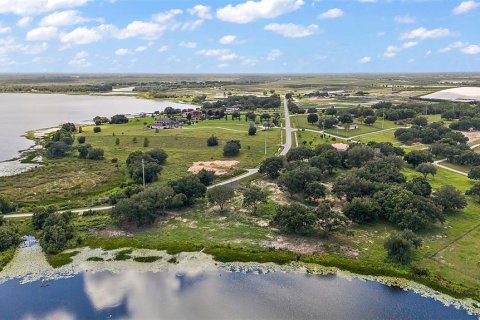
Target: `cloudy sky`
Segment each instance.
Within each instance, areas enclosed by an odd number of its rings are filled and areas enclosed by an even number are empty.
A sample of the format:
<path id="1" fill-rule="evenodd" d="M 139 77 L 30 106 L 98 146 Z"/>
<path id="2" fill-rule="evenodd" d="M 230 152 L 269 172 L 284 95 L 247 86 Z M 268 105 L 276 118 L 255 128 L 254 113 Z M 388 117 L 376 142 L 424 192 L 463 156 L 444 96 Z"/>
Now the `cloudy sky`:
<path id="1" fill-rule="evenodd" d="M 446 71 L 480 71 L 480 1 L 429 0 L 361 0 L 339 1 L 309 0 L 204 0 L 157 0 L 0 0 L 0 72 L 140 72 L 219 73 L 242 72 L 423 72 Z"/>

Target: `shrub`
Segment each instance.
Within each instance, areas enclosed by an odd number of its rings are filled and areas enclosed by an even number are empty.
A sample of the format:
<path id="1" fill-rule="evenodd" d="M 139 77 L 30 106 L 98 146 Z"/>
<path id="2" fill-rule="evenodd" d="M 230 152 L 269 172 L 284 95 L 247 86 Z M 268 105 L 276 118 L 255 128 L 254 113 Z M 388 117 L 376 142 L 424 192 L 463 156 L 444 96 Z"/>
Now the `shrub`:
<path id="1" fill-rule="evenodd" d="M 102 160 L 104 157 L 104 150 L 99 148 L 91 148 L 88 150 L 87 159 L 92 160 Z"/>
<path id="2" fill-rule="evenodd" d="M 216 205 L 219 205 L 221 211 L 225 210 L 224 209 L 224 205 L 231 200 L 234 196 L 234 190 L 230 187 L 221 185 L 212 188 L 207 191 L 206 195 L 209 202 Z"/>
<path id="3" fill-rule="evenodd" d="M 20 242 L 20 238 L 13 228 L 6 226 L 0 226 L 0 252 L 2 252 L 6 250 L 19 244 Z"/>
<path id="4" fill-rule="evenodd" d="M 238 155 L 240 151 L 241 147 L 240 141 L 236 140 L 231 140 L 226 143 L 223 150 L 223 155 L 227 157 L 233 157 Z"/>
<path id="5" fill-rule="evenodd" d="M 303 235 L 310 234 L 314 231 L 315 227 L 316 217 L 315 213 L 306 207 L 298 204 L 290 204 L 292 205 L 278 206 L 276 212 L 276 213 L 272 221 L 272 223 L 280 228 L 283 232 Z"/>
<path id="6" fill-rule="evenodd" d="M 79 144 L 81 144 L 85 143 L 86 139 L 86 137 L 84 136 L 79 136 L 77 139 Z"/>
<path id="7" fill-rule="evenodd" d="M 218 141 L 217 137 L 212 135 L 212 136 L 207 139 L 207 146 L 211 147 L 212 146 L 216 146 L 218 145 Z"/>
<path id="8" fill-rule="evenodd" d="M 394 232 L 386 239 L 384 243 L 384 247 L 387 251 L 389 258 L 396 262 L 403 263 L 408 263 L 412 258 L 414 249 L 420 247 L 422 243 L 421 239 L 414 234 L 411 230 L 404 230 L 402 233 Z"/>
<path id="9" fill-rule="evenodd" d="M 93 132 L 96 133 L 100 133 L 101 131 L 101 127 L 96 126 L 96 127 L 93 128 Z"/>
<path id="10" fill-rule="evenodd" d="M 208 186 L 212 184 L 215 178 L 215 174 L 214 171 L 209 171 L 205 169 L 201 169 L 196 175 L 200 181 L 200 182 L 206 186 Z"/>

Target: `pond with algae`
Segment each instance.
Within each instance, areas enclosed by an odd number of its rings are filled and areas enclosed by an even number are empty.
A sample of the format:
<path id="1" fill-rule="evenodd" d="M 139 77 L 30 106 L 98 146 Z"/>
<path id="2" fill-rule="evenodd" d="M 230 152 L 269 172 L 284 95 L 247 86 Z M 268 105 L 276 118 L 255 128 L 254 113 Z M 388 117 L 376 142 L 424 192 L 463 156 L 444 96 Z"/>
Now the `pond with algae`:
<path id="1" fill-rule="evenodd" d="M 420 285 L 404 289 L 397 286 L 387 286 L 388 281 L 323 271 L 306 272 L 306 268 L 298 265 L 278 266 L 273 264 L 237 263 L 217 263 L 209 256 L 200 252 L 179 254 L 174 258 L 163 251 L 143 250 L 134 250 L 128 260 L 112 261 L 119 250 L 83 249 L 73 257 L 73 262 L 56 270 L 49 267 L 39 247 L 19 248 L 13 261 L 0 274 L 0 295 L 2 299 L 1 318 L 8 319 L 52 318 L 57 319 L 229 319 L 435 319 L 477 319 L 471 312 L 479 311 L 470 305 L 432 292 Z M 158 257 L 151 263 L 135 262 L 134 257 Z"/>

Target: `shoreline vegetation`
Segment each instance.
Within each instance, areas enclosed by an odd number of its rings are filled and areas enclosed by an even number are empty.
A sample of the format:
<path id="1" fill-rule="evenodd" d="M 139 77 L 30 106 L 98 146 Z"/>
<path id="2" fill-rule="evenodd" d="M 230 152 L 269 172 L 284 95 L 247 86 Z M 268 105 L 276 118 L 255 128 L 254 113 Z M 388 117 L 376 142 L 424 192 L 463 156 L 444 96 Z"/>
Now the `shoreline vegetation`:
<path id="1" fill-rule="evenodd" d="M 22 254 L 14 257 L 19 261 L 13 261 L 14 264 L 23 264 L 27 254 L 32 257 L 38 269 L 31 274 L 24 268 L 13 266 L 8 270 L 0 271 L 0 281 L 20 278 L 21 283 L 31 282 L 45 279 L 51 280 L 74 276 L 84 271 L 91 272 L 109 271 L 115 273 L 125 270 L 134 270 L 140 272 L 151 272 L 172 271 L 183 272 L 192 270 L 196 272 L 220 270 L 231 272 L 249 272 L 253 270 L 263 273 L 276 272 L 288 272 L 304 274 L 333 275 L 343 278 L 378 282 L 384 285 L 398 287 L 404 290 L 410 290 L 425 297 L 434 299 L 448 306 L 453 305 L 457 308 L 462 308 L 475 315 L 480 315 L 480 303 L 463 296 L 453 294 L 418 278 L 405 277 L 401 272 L 374 272 L 357 267 L 353 264 L 337 263 L 325 260 L 321 263 L 314 259 L 308 259 L 304 261 L 296 261 L 293 252 L 290 258 L 284 251 L 278 255 L 279 259 L 272 258 L 275 254 L 266 256 L 259 252 L 255 257 L 250 252 L 247 256 L 240 250 L 233 250 L 226 254 L 221 254 L 218 248 L 195 250 L 191 248 L 172 247 L 167 249 L 145 247 L 139 248 L 134 246 L 116 248 L 108 245 L 104 247 L 81 247 L 68 250 L 55 256 L 46 256 L 47 265 L 38 255 L 44 255 L 37 247 L 26 248 L 17 250 L 27 250 Z"/>
<path id="2" fill-rule="evenodd" d="M 141 257 L 132 256 L 132 249 L 165 250 L 168 255 L 177 255 L 183 252 L 200 252 L 210 255 L 216 261 L 223 263 L 239 262 L 274 263 L 283 266 L 298 262 L 311 266 L 333 267 L 360 275 L 410 280 L 455 298 L 477 300 L 473 306 L 479 307 L 480 288 L 474 284 L 478 280 L 473 273 L 452 268 L 435 260 L 435 255 L 448 247 L 447 241 L 457 241 L 438 237 L 462 237 L 479 226 L 470 225 L 467 229 L 466 224 L 475 222 L 474 218 L 478 205 L 469 199 L 467 208 L 455 215 L 449 215 L 445 224 L 438 224 L 419 234 L 424 237 L 425 245 L 414 253 L 413 263 L 400 264 L 387 261 L 383 246 L 383 239 L 397 228 L 384 221 L 378 224 L 355 225 L 353 240 L 346 240 L 348 236 L 320 241 L 326 246 L 321 253 L 299 253 L 289 247 L 273 246 L 272 238 L 282 234 L 277 230 L 272 231 L 264 223 L 274 215 L 276 199 L 260 205 L 259 209 L 265 216 L 245 217 L 246 211 L 239 218 L 227 212 L 218 214 L 201 199 L 194 206 L 174 212 L 170 217 L 160 219 L 153 227 L 133 228 L 131 233 L 120 236 L 101 236 L 115 226 L 110 216 L 103 213 L 73 219 L 73 225 L 80 233 L 78 243 L 69 245 L 67 251 L 45 257 L 50 265 L 60 269 L 71 263 L 88 247 L 92 250 L 121 250 L 117 261 L 131 260 L 146 264 L 165 260 L 154 253 Z M 263 159 L 264 138 L 268 143 L 268 157 L 277 154 L 280 135 L 278 128 L 263 132 L 248 136 L 247 131 L 249 127 L 247 116 L 243 112 L 241 121 L 217 119 L 193 124 L 187 130 L 177 129 L 163 131 L 159 134 L 147 128 L 154 120 L 150 117 L 137 118 L 125 124 L 101 124 L 101 132 L 95 132 L 95 126 L 82 125 L 82 135 L 95 147 L 101 147 L 105 152 L 105 159 L 96 163 L 112 169 L 115 165 L 115 178 L 107 182 L 108 187 L 91 193 L 79 189 L 78 203 L 86 203 L 85 195 L 93 202 L 109 196 L 118 184 L 128 182 L 123 165 L 129 153 L 141 149 L 142 142 L 149 148 L 162 148 L 170 155 L 159 176 L 160 182 L 167 183 L 175 178 L 186 174 L 189 162 L 221 159 L 221 149 L 208 149 L 208 155 L 196 147 L 213 134 L 218 135 L 222 143 L 242 135 L 242 150 L 237 158 L 240 162 L 237 173 L 257 166 Z M 356 134 L 346 131 L 343 136 L 327 138 L 319 134 L 318 115 L 314 125 L 306 115 L 300 113 L 292 120 L 299 131 L 294 132 L 295 139 L 308 148 L 324 143 L 345 142 L 341 139 Z M 375 140 L 392 142 L 395 147 L 404 145 L 393 134 L 396 129 L 405 126 L 392 120 L 385 120 L 386 127 L 393 130 L 383 132 L 378 119 L 374 126 L 364 124 L 355 119 L 359 132 L 373 133 Z M 463 192 L 474 184 L 465 177 L 459 178 L 448 171 L 439 169 L 437 175 L 427 179 L 436 190 L 446 181 L 454 181 L 456 187 Z M 87 161 L 67 158 L 48 161 L 48 166 L 62 166 L 83 165 L 87 168 L 93 168 Z M 32 230 L 29 219 L 17 218 L 13 223 L 23 231 L 36 235 L 40 232 Z M 0 254 L 0 271 L 14 258 L 15 250 L 9 249 Z M 74 208 L 76 200 L 66 196 L 56 198 L 57 203 L 68 204 L 65 208 Z M 401 171 L 410 180 L 420 175 L 407 165 Z M 48 132 L 42 137 L 36 137 L 33 131 L 26 134 L 41 144 L 53 132 Z M 38 199 L 34 197 L 22 204 L 26 209 L 37 203 Z M 106 260 L 103 256 L 91 256 L 89 261 L 99 263 Z M 242 211 L 238 198 L 233 198 L 234 210 Z M 33 149 L 27 157 L 27 161 L 32 161 L 37 152 Z M 302 201 L 290 191 L 288 200 Z M 156 98 L 147 92 L 137 95 L 144 98 Z M 346 169 L 338 167 L 336 174 L 345 173 Z M 340 132 L 341 128 L 332 129 L 331 133 Z M 454 231 L 450 236 L 447 229 L 453 227 Z M 301 102 L 296 108 L 301 111 L 303 107 Z M 305 132 L 304 129 L 312 129 L 318 132 Z M 122 164 L 117 167 L 110 159 Z M 263 180 L 257 176 L 248 180 Z M 326 183 L 332 183 L 332 178 L 327 178 Z M 201 230 L 206 230 L 206 235 L 199 234 Z M 404 149 L 409 152 L 411 143 Z M 353 251 L 346 253 L 343 247 Z M 418 149 L 428 145 L 423 143 Z M 454 224 L 462 225 L 455 229 Z"/>

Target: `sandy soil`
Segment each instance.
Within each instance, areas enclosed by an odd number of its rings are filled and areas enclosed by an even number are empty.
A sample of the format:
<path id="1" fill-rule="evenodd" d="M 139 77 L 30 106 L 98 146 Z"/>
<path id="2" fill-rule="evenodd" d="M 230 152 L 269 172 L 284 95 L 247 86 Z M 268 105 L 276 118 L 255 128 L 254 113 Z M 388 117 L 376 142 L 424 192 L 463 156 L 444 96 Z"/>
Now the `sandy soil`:
<path id="1" fill-rule="evenodd" d="M 264 241 L 260 244 L 265 247 L 272 247 L 276 249 L 284 249 L 303 255 L 322 254 L 325 250 L 323 243 L 310 238 L 303 238 L 287 239 L 281 236 L 273 241 Z"/>
<path id="2" fill-rule="evenodd" d="M 41 138 L 45 136 L 58 130 L 59 130 L 59 127 L 54 127 L 52 128 L 39 129 L 34 131 L 33 130 L 33 135 L 35 139 Z"/>
<path id="3" fill-rule="evenodd" d="M 213 161 L 210 161 L 194 162 L 192 166 L 187 170 L 195 174 L 199 172 L 200 170 L 204 169 L 206 170 L 215 172 L 215 175 L 223 175 L 227 173 L 228 173 L 228 171 L 234 167 L 239 164 L 239 162 L 234 160 L 230 161 L 225 161 L 217 160 Z"/>
<path id="4" fill-rule="evenodd" d="M 466 132 L 461 132 L 464 136 L 468 138 L 469 142 L 479 140 L 480 138 L 480 131 L 471 131 Z"/>

